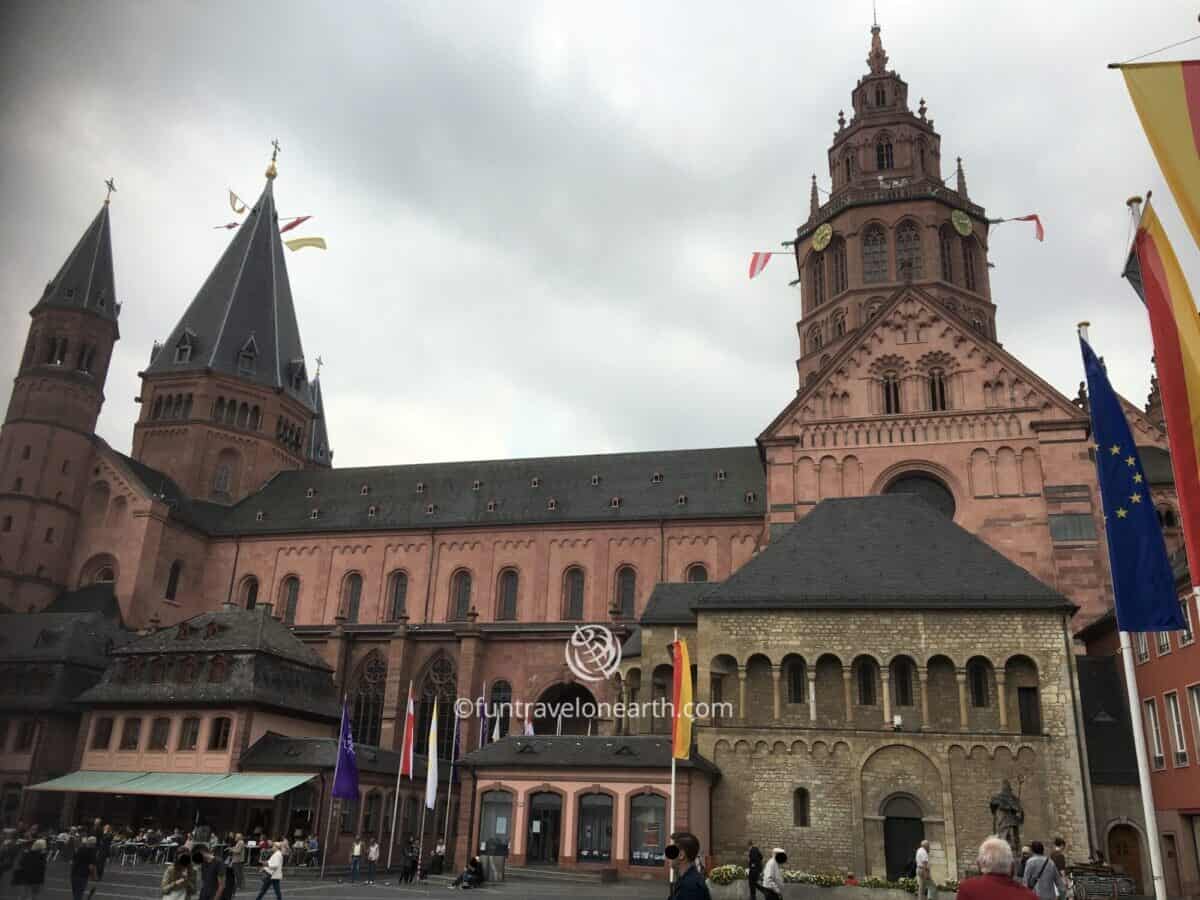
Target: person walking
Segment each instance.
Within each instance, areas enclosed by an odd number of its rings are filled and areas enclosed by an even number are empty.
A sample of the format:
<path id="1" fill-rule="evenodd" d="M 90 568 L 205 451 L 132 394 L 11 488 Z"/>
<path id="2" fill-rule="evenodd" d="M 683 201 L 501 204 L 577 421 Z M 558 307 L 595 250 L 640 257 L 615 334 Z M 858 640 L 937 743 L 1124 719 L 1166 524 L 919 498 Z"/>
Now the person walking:
<path id="1" fill-rule="evenodd" d="M 353 842 L 351 850 L 350 867 L 350 883 L 354 884 L 360 871 L 360 866 L 363 849 L 363 843 L 360 835 L 356 835 Z"/>
<path id="2" fill-rule="evenodd" d="M 25 887 L 24 896 L 29 900 L 35 900 L 40 894 L 45 878 L 47 855 L 47 843 L 45 839 L 38 838 L 23 852 L 18 860 L 12 879 L 13 886 L 21 886 Z"/>
<path id="3" fill-rule="evenodd" d="M 982 841 L 978 852 L 977 864 L 981 874 L 963 881 L 959 884 L 956 900 L 1033 900 L 1033 893 L 1013 879 L 1014 867 L 1013 851 L 1006 840 L 993 835 Z"/>
<path id="4" fill-rule="evenodd" d="M 96 851 L 96 880 L 102 880 L 107 862 L 111 854 L 111 850 L 114 839 L 114 833 L 111 824 L 104 824 L 97 838 Z"/>
<path id="5" fill-rule="evenodd" d="M 244 885 L 244 867 L 246 860 L 246 843 L 243 834 L 237 832 L 230 851 L 230 866 L 237 890 L 241 890 Z"/>
<path id="6" fill-rule="evenodd" d="M 1066 876 L 1067 866 L 1067 860 L 1065 855 L 1066 845 L 1065 839 L 1061 837 L 1054 838 L 1054 850 L 1049 856 L 1062 875 Z"/>
<path id="7" fill-rule="evenodd" d="M 380 847 L 377 839 L 372 836 L 369 843 L 367 851 L 367 884 L 373 885 L 375 882 L 376 871 L 380 853 Z"/>
<path id="8" fill-rule="evenodd" d="M 1045 855 L 1043 842 L 1034 840 L 1031 844 L 1032 855 L 1026 864 L 1023 881 L 1024 885 L 1034 891 L 1039 900 L 1055 900 L 1059 896 L 1064 896 L 1066 891 L 1065 883 L 1057 867 L 1051 859 Z"/>
<path id="9" fill-rule="evenodd" d="M 760 850 L 752 841 L 748 841 L 747 872 L 750 900 L 756 900 L 756 894 L 758 890 L 758 885 L 763 869 L 763 856 Z"/>
<path id="10" fill-rule="evenodd" d="M 83 900 L 89 880 L 97 877 L 96 852 L 96 838 L 90 835 L 83 840 L 81 845 L 76 851 L 70 863 L 70 883 L 73 900 Z"/>
<path id="11" fill-rule="evenodd" d="M 761 879 L 760 888 L 767 900 L 782 900 L 784 885 L 781 867 L 787 860 L 787 855 L 783 848 L 773 848 L 771 857 L 766 861 Z"/>
<path id="12" fill-rule="evenodd" d="M 918 900 L 937 900 L 937 890 L 936 881 L 932 878 L 929 852 L 931 843 L 927 840 L 922 840 L 915 853 L 915 870 L 918 887 L 917 894 Z"/>
<path id="13" fill-rule="evenodd" d="M 167 865 L 162 878 L 160 887 L 163 900 L 191 900 L 196 891 L 196 876 L 191 857 L 187 851 L 180 851 L 174 862 Z"/>
<path id="14" fill-rule="evenodd" d="M 278 844 L 274 844 L 269 858 L 262 868 L 263 880 L 256 900 L 262 900 L 268 889 L 273 888 L 277 900 L 282 900 L 281 885 L 283 877 L 283 865 L 284 859 L 282 849 Z"/>
<path id="15" fill-rule="evenodd" d="M 700 844 L 695 835 L 689 832 L 678 832 L 671 835 L 671 841 L 681 854 L 684 865 L 677 880 L 673 900 L 712 900 L 703 875 L 697 867 L 697 861 L 700 855 Z"/>
<path id="16" fill-rule="evenodd" d="M 224 892 L 224 882 L 229 875 L 222 860 L 216 857 L 207 845 L 197 844 L 194 849 L 193 854 L 194 861 L 199 867 L 199 895 L 198 900 L 219 900 Z"/>

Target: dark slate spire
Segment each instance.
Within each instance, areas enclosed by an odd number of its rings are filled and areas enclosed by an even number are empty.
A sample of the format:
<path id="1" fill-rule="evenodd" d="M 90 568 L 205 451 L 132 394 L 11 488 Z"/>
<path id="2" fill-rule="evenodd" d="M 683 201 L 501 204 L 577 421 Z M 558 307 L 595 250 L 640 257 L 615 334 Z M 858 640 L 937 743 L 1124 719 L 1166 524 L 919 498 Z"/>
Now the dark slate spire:
<path id="1" fill-rule="evenodd" d="M 88 227 L 56 275 L 47 285 L 36 307 L 49 306 L 88 310 L 112 322 L 116 322 L 120 308 L 116 302 L 108 200 Z"/>
<path id="2" fill-rule="evenodd" d="M 283 250 L 273 192 L 275 165 L 272 161 L 263 192 L 165 343 L 156 349 L 146 374 L 161 374 L 201 370 L 209 370 L 270 387 L 283 389 L 311 408 L 312 399 Z"/>
<path id="3" fill-rule="evenodd" d="M 310 404 L 315 412 L 315 416 L 311 428 L 310 442 L 308 450 L 308 457 L 309 461 L 319 466 L 328 467 L 332 465 L 333 452 L 329 444 L 319 373 L 319 370 L 310 383 Z M 318 371 L 320 360 L 318 356 Z"/>

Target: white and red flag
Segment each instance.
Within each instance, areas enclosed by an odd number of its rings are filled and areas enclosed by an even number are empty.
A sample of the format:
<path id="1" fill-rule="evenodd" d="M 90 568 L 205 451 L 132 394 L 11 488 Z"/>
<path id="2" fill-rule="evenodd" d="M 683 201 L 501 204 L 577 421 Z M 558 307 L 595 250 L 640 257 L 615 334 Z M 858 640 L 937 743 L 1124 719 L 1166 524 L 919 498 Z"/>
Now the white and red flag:
<path id="1" fill-rule="evenodd" d="M 749 278 L 753 279 L 764 270 L 773 254 L 772 252 L 756 252 L 752 254 L 749 269 Z"/>
<path id="2" fill-rule="evenodd" d="M 294 229 L 307 220 L 311 218 L 311 216 L 307 215 L 299 217 L 293 219 L 281 228 L 279 233 L 282 234 Z"/>
<path id="3" fill-rule="evenodd" d="M 415 740 L 415 715 L 411 681 L 410 680 L 404 725 L 401 753 L 400 769 L 398 773 L 398 780 L 400 775 L 407 775 L 411 781 L 414 773 L 413 766 L 413 759 Z"/>
<path id="4" fill-rule="evenodd" d="M 1035 214 L 1030 214 L 1013 218 L 1017 221 L 1031 221 L 1035 223 L 1035 235 L 1037 240 L 1044 241 L 1045 232 L 1042 224 L 1039 215 Z"/>

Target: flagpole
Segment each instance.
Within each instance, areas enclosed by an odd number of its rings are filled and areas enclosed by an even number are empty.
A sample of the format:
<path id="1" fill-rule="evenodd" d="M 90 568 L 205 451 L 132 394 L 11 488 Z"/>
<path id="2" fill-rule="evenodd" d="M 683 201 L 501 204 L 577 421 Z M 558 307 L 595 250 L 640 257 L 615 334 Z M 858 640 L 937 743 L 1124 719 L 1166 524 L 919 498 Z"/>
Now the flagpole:
<path id="1" fill-rule="evenodd" d="M 667 840 L 672 840 L 671 835 L 676 834 L 676 760 L 674 744 L 675 736 L 673 727 L 671 753 L 670 794 L 669 827 Z M 672 650 L 672 661 L 674 666 L 677 655 L 675 651 L 674 643 L 679 642 L 677 627 L 674 631 L 674 639 Z M 675 869 L 672 865 L 669 869 L 669 884 L 673 885 L 675 880 Z M 674 727 L 676 720 L 676 711 L 672 709 L 672 722 Z"/>
<path id="2" fill-rule="evenodd" d="M 344 694 L 342 714 L 337 741 L 337 751 L 335 755 L 335 767 L 332 781 L 329 786 L 330 794 L 329 813 L 326 824 L 325 837 L 322 849 L 321 868 L 320 877 L 323 881 L 325 875 L 326 863 L 329 852 L 329 846 L 330 830 L 333 817 L 334 791 L 337 781 L 341 755 L 341 742 L 344 731 L 346 714 L 346 698 Z"/>
<path id="3" fill-rule="evenodd" d="M 448 791 L 446 815 L 443 843 L 448 848 L 448 838 L 450 823 L 451 809 L 451 805 L 453 793 L 453 778 L 456 759 L 457 738 L 460 718 L 456 711 L 454 717 L 454 730 L 452 740 L 452 748 L 451 765 L 449 771 Z"/>
<path id="4" fill-rule="evenodd" d="M 1118 620 L 1118 629 L 1126 690 L 1134 741 L 1147 844 L 1150 856 L 1153 883 L 1156 900 L 1167 900 L 1167 896 L 1156 813 L 1151 782 L 1150 769 L 1142 717 L 1142 707 L 1138 690 L 1131 638 L 1128 631 L 1122 630 Z M 1089 322 L 1080 322 L 1077 327 L 1079 336 L 1087 343 Z"/>
<path id="5" fill-rule="evenodd" d="M 395 842 L 395 836 L 397 824 L 397 817 L 399 809 L 399 796 L 401 780 L 401 774 L 404 767 L 405 742 L 407 737 L 407 717 L 408 707 L 406 702 L 405 711 L 404 728 L 402 734 L 401 758 L 398 765 L 394 801 L 387 867 L 388 871 L 391 871 Z M 413 683 L 410 679 L 409 698 L 411 698 Z"/>

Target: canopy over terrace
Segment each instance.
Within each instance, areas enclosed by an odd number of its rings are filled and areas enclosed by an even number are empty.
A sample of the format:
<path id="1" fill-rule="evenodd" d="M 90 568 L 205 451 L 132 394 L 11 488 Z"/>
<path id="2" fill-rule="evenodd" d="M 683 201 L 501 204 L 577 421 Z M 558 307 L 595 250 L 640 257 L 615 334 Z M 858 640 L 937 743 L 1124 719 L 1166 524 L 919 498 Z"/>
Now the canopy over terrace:
<path id="1" fill-rule="evenodd" d="M 291 773 L 275 774 L 259 773 L 205 774 L 146 772 L 78 771 L 32 786 L 28 790 L 133 795 L 144 795 L 224 799 L 271 800 L 312 779 L 313 773 Z"/>

